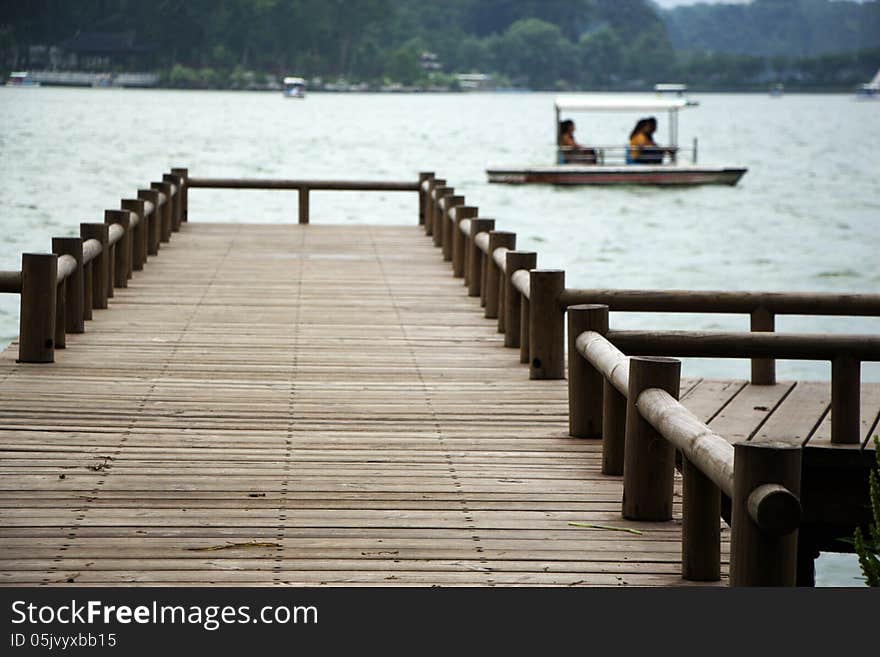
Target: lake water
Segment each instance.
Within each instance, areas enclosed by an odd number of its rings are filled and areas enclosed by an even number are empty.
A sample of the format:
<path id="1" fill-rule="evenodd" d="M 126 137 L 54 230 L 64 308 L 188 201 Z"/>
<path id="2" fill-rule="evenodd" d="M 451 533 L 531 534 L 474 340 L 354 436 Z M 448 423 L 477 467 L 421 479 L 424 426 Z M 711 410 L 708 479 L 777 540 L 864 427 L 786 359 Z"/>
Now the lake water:
<path id="1" fill-rule="evenodd" d="M 415 180 L 419 171 L 436 171 L 502 229 L 516 231 L 520 247 L 537 251 L 539 266 L 565 269 L 569 287 L 668 288 L 876 293 L 880 287 L 880 151 L 873 142 L 880 131 L 880 102 L 860 101 L 849 95 L 695 95 L 701 106 L 681 112 L 679 144 L 687 147 L 698 136 L 701 163 L 749 167 L 738 187 L 704 187 L 688 189 L 589 188 L 489 185 L 485 174 L 486 164 L 552 164 L 555 131 L 552 94 L 310 94 L 306 100 L 289 100 L 273 93 L 74 89 L 0 89 L 0 269 L 19 269 L 22 251 L 49 251 L 51 236 L 77 235 L 80 221 L 102 221 L 103 214 L 172 167 L 188 167 L 192 176 L 268 177 Z M 192 190 L 189 221 L 296 222 L 296 192 Z M 412 194 L 314 192 L 311 199 L 312 223 L 414 223 L 416 205 Z M 613 317 L 612 326 L 746 330 L 749 322 L 745 316 L 622 314 Z M 623 144 L 638 115 L 578 114 L 576 138 L 582 143 Z M 880 318 L 778 317 L 776 330 L 880 333 Z M 688 360 L 683 374 L 748 377 L 747 361 Z M 820 559 L 820 582 L 848 585 L 855 581 L 852 557 L 833 555 Z M 0 346 L 18 335 L 17 296 L 0 294 Z M 780 362 L 779 378 L 828 379 L 831 371 L 826 363 Z M 862 380 L 880 381 L 880 366 L 865 364 Z M 658 142 L 666 140 L 666 119 L 659 115 Z"/>

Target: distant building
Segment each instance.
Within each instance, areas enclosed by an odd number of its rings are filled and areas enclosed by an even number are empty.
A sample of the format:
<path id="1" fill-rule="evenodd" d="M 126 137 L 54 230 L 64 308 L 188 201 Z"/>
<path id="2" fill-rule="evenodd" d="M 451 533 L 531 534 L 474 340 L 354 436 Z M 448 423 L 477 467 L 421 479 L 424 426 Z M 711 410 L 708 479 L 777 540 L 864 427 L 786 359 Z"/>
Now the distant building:
<path id="1" fill-rule="evenodd" d="M 420 65 L 423 70 L 429 72 L 437 72 L 442 71 L 442 64 L 439 59 L 437 54 L 429 51 L 423 51 L 420 56 Z"/>
<path id="2" fill-rule="evenodd" d="M 146 68 L 147 59 L 157 49 L 154 45 L 137 43 L 135 31 L 128 31 L 117 33 L 91 32 L 78 32 L 72 37 L 60 43 L 50 51 L 51 64 L 55 68 L 85 70 L 97 70 L 120 69 L 136 70 Z"/>
<path id="3" fill-rule="evenodd" d="M 464 74 L 456 74 L 460 89 L 464 91 L 483 91 L 492 90 L 496 87 L 494 81 L 491 75 L 480 73 L 468 73 Z"/>

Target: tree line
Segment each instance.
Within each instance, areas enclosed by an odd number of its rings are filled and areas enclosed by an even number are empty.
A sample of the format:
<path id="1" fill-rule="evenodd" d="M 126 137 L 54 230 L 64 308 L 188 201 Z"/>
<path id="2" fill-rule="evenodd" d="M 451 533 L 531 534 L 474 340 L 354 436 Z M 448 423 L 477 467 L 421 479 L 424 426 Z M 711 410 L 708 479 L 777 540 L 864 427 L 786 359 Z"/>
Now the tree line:
<path id="1" fill-rule="evenodd" d="M 663 12 L 648 0 L 447 0 L 441 3 L 418 0 L 157 0 L 147 4 L 136 0 L 0 0 L 0 53 L 7 69 L 27 63 L 29 46 L 58 44 L 78 33 L 135 31 L 138 43 L 154 46 L 139 57 L 139 66 L 164 72 L 166 83 L 182 86 L 239 86 L 254 72 L 378 83 L 393 81 L 408 85 L 455 84 L 448 72 L 490 72 L 505 84 L 534 89 L 636 89 L 661 81 L 681 81 L 712 88 L 758 86 L 777 81 L 804 86 L 836 88 L 867 80 L 879 66 L 877 35 L 847 41 L 851 46 L 874 45 L 860 52 L 822 54 L 796 47 L 805 36 L 791 25 L 813 25 L 810 20 L 832 23 L 835 11 L 856 31 L 872 24 L 866 19 L 853 23 L 853 4 L 869 17 L 877 13 L 879 3 L 829 2 L 825 0 L 784 0 L 787 7 L 799 6 L 798 20 L 782 21 L 780 0 L 758 0 L 752 5 L 737 5 L 739 15 L 754 16 L 743 23 L 730 20 L 730 6 L 699 5 Z M 773 18 L 780 34 L 772 49 L 732 51 L 728 41 L 759 42 L 765 37 L 754 25 L 767 21 Z M 424 69 L 419 59 L 424 51 L 436 52 L 445 74 Z M 841 48 L 839 37 L 829 42 Z"/>

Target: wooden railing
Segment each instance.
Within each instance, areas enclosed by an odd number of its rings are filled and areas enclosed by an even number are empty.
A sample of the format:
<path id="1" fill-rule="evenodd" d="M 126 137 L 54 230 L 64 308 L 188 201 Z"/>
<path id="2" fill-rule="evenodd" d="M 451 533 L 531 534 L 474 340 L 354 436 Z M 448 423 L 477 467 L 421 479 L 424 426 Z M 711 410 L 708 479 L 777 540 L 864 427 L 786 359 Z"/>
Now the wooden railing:
<path id="1" fill-rule="evenodd" d="M 740 443 L 735 446 L 719 436 L 677 401 L 680 387 L 680 361 L 660 357 L 627 357 L 614 343 L 614 334 L 608 331 L 608 307 L 601 305 L 576 305 L 568 308 L 569 350 L 569 426 L 571 436 L 603 438 L 603 474 L 624 475 L 623 517 L 635 520 L 663 521 L 672 519 L 674 449 L 682 452 L 682 577 L 691 580 L 720 580 L 720 539 L 721 493 L 732 499 L 730 579 L 732 585 L 795 585 L 797 565 L 797 529 L 800 519 L 800 448 L 790 444 Z"/>
<path id="2" fill-rule="evenodd" d="M 298 194 L 298 224 L 306 224 L 310 223 L 310 192 L 314 190 L 353 191 L 395 191 L 418 192 L 420 188 L 420 182 L 412 182 L 360 181 L 249 179 L 205 178 L 189 178 L 188 183 L 188 188 L 237 189 L 282 190 L 296 190 Z"/>
<path id="3" fill-rule="evenodd" d="M 565 271 L 538 269 L 536 252 L 516 250 L 516 234 L 497 230 L 495 220 L 484 218 L 444 181 L 423 173 L 421 187 L 425 230 L 452 265 L 453 275 L 464 279 L 468 295 L 480 297 L 486 318 L 496 318 L 506 346 L 518 349 L 532 379 L 562 379 L 565 375 L 565 321 L 568 313 L 569 422 L 571 436 L 603 439 L 603 473 L 624 475 L 623 516 L 639 520 L 671 519 L 674 449 L 682 450 L 684 483 L 682 575 L 685 579 L 711 580 L 720 578 L 720 501 L 722 493 L 732 499 L 731 585 L 794 585 L 796 576 L 801 450 L 797 445 L 747 442 L 734 445 L 716 434 L 678 402 L 680 363 L 665 356 L 751 357 L 753 384 L 775 384 L 775 358 L 820 359 L 832 362 L 832 443 L 859 443 L 859 406 L 860 362 L 880 359 L 880 336 L 773 334 L 776 314 L 880 316 L 880 295 L 846 295 L 823 293 L 779 293 L 565 289 Z M 609 331 L 608 311 L 726 313 L 748 313 L 752 332 Z M 620 349 L 640 356 L 627 357 Z"/>
<path id="4" fill-rule="evenodd" d="M 578 304 L 606 304 L 612 311 L 680 313 L 714 313 L 747 314 L 750 318 L 751 332 L 774 332 L 776 315 L 823 315 L 880 317 L 880 295 L 858 294 L 743 292 L 718 291 L 650 290 L 567 289 L 560 294 L 559 303 L 564 308 Z M 768 385 L 776 382 L 775 360 L 771 358 L 753 358 L 751 383 Z"/>
<path id="5" fill-rule="evenodd" d="M 125 288 L 134 271 L 141 271 L 150 257 L 158 255 L 162 243 L 166 243 L 187 219 L 187 169 L 176 168 L 146 189 L 138 190 L 137 197 L 122 200 L 120 209 L 105 210 L 103 223 L 84 223 L 80 225 L 80 237 L 57 237 L 52 239 L 52 253 L 22 253 L 22 270 L 0 272 L 0 292 L 20 294 L 19 363 L 54 363 L 55 349 L 66 347 L 66 333 L 84 333 L 86 320 L 92 319 L 92 310 L 108 308 L 108 299 L 114 297 L 114 288 Z"/>

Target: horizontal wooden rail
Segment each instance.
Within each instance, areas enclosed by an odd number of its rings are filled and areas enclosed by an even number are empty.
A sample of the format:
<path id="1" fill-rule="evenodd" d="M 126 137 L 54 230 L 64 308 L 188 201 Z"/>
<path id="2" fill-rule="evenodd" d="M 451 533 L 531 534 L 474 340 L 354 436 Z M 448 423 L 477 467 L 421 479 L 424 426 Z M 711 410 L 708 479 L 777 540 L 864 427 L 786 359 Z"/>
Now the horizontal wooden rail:
<path id="1" fill-rule="evenodd" d="M 500 272 L 503 274 L 507 274 L 506 265 L 506 256 L 507 252 L 513 250 L 506 247 L 498 247 L 493 251 L 492 256 L 493 259 Z"/>
<path id="2" fill-rule="evenodd" d="M 77 270 L 77 261 L 73 256 L 67 255 L 60 255 L 57 260 L 57 283 L 59 284 L 63 282 Z"/>
<path id="3" fill-rule="evenodd" d="M 560 294 L 559 301 L 563 309 L 575 304 L 594 303 L 608 305 L 612 311 L 690 313 L 744 313 L 750 316 L 751 332 L 774 332 L 776 314 L 813 315 L 880 316 L 880 294 L 855 294 L 792 292 L 787 293 L 668 290 L 567 289 Z M 772 384 L 776 382 L 775 360 L 769 358 L 753 358 L 751 382 L 757 384 Z"/>
<path id="4" fill-rule="evenodd" d="M 576 350 L 609 382 L 622 394 L 626 396 L 629 385 L 629 358 L 603 335 L 594 331 L 586 331 L 579 334 L 575 339 Z"/>
<path id="5" fill-rule="evenodd" d="M 767 357 L 801 360 L 832 360 L 841 356 L 851 356 L 863 361 L 880 361 L 880 336 L 869 335 L 764 333 L 734 332 L 682 331 L 676 330 L 660 331 L 624 330 L 620 331 L 609 331 L 607 337 L 622 350 L 628 353 L 651 356 L 738 358 Z"/>
<path id="6" fill-rule="evenodd" d="M 22 275 L 21 271 L 0 271 L 0 293 L 8 293 L 17 294 L 21 292 L 22 282 Z"/>
<path id="7" fill-rule="evenodd" d="M 311 190 L 344 191 L 389 191 L 418 192 L 420 188 L 419 182 L 397 181 L 352 181 L 307 179 L 297 180 L 253 179 L 211 178 L 188 178 L 187 182 L 188 188 L 241 189 L 291 190 L 306 188 Z"/>
<path id="8" fill-rule="evenodd" d="M 642 416 L 706 475 L 712 480 L 725 495 L 732 496 L 734 481 L 734 449 L 732 444 L 714 432 L 667 392 L 659 389 L 648 389 L 641 393 L 634 403 Z"/>
<path id="9" fill-rule="evenodd" d="M 310 192 L 315 190 L 326 191 L 373 191 L 396 192 L 418 192 L 419 202 L 419 223 L 430 224 L 426 219 L 429 215 L 426 199 L 433 189 L 429 184 L 434 181 L 432 174 L 421 173 L 417 182 L 399 181 L 353 181 L 331 180 L 305 180 L 218 178 L 186 178 L 186 188 L 278 190 L 296 190 L 298 194 L 298 224 L 306 224 L 310 223 Z M 424 183 L 429 183 L 427 189 Z"/>
<path id="10" fill-rule="evenodd" d="M 564 307 L 579 304 L 605 304 L 613 311 L 691 313 L 750 313 L 760 307 L 773 314 L 863 316 L 880 316 L 880 294 L 796 293 L 660 290 L 566 289 L 560 296 L 560 304 Z"/>
<path id="11" fill-rule="evenodd" d="M 89 264 L 103 252 L 103 246 L 99 240 L 95 239 L 87 239 L 83 241 L 83 264 Z"/>
<path id="12" fill-rule="evenodd" d="M 114 223 L 109 226 L 109 244 L 114 245 L 122 239 L 126 233 L 126 229 L 122 225 Z"/>
<path id="13" fill-rule="evenodd" d="M 511 276 L 512 283 L 516 289 L 526 300 L 530 299 L 530 271 L 525 269 L 521 269 L 514 272 Z"/>

